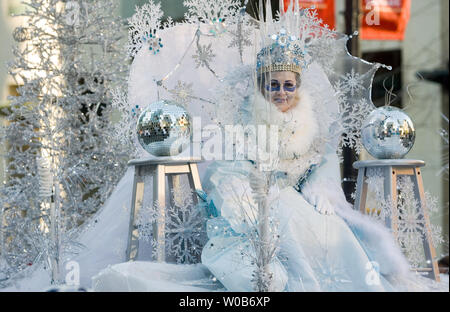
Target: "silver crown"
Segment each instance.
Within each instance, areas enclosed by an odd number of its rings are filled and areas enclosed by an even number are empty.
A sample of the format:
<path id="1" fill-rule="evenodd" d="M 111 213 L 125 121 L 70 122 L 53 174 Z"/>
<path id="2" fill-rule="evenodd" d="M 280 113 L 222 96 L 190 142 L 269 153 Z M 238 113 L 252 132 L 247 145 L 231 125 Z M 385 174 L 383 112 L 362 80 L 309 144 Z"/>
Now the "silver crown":
<path id="1" fill-rule="evenodd" d="M 305 58 L 306 53 L 299 43 L 297 36 L 289 36 L 283 27 L 278 33 L 270 36 L 270 37 L 274 42 L 270 45 L 262 49 L 257 55 L 257 66 L 256 66 L 258 74 L 275 71 L 292 71 L 300 74 L 307 65 Z"/>

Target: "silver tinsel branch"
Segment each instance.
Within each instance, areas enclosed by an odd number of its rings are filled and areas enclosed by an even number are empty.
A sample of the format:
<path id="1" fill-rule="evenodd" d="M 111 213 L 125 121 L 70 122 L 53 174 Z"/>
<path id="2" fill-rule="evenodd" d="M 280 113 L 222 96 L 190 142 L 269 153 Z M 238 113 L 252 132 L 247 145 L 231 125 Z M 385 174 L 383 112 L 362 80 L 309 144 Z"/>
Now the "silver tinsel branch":
<path id="1" fill-rule="evenodd" d="M 262 292 L 272 291 L 273 272 L 270 269 L 270 265 L 273 261 L 277 253 L 279 245 L 278 222 L 274 209 L 271 205 L 269 198 L 270 189 L 274 184 L 275 180 L 273 171 L 261 171 L 256 165 L 248 177 L 250 187 L 239 190 L 229 185 L 223 185 L 226 191 L 232 194 L 231 198 L 234 204 L 240 207 L 240 216 L 248 227 L 244 234 L 250 245 L 244 245 L 240 253 L 242 257 L 249 259 L 254 269 L 252 275 L 252 281 L 255 291 Z M 238 263 L 243 259 L 235 259 Z"/>
<path id="2" fill-rule="evenodd" d="M 258 208 L 258 214 L 257 225 L 255 235 L 252 239 L 253 244 L 257 254 L 256 259 L 256 265 L 253 282 L 257 291 L 262 292 L 266 292 L 271 291 L 271 284 L 273 277 L 273 272 L 271 272 L 269 266 L 273 259 L 277 248 L 277 240 L 271 237 L 271 233 L 275 233 L 273 225 L 270 220 L 270 208 L 267 199 L 271 182 L 271 172 L 255 171 L 250 175 L 250 186 L 252 190 L 253 198 Z"/>
<path id="3" fill-rule="evenodd" d="M 110 119 L 112 113 L 110 89 L 125 82 L 127 63 L 125 50 L 121 48 L 122 21 L 114 17 L 116 8 L 114 0 L 104 0 L 63 1 L 59 0 L 30 0 L 25 3 L 28 10 L 23 14 L 26 24 L 15 29 L 13 35 L 17 44 L 13 51 L 15 59 L 9 66 L 9 74 L 17 81 L 19 95 L 10 98 L 11 104 L 7 112 L 9 124 L 2 130 L 1 144 L 7 145 L 6 162 L 6 178 L 0 189 L 1 226 L 0 275 L 0 287 L 44 261 L 44 265 L 52 272 L 53 283 L 61 282 L 59 267 L 64 260 L 64 256 L 74 251 L 76 244 L 69 233 L 74 233 L 104 202 L 123 173 L 127 156 L 126 151 L 114 136 Z"/>

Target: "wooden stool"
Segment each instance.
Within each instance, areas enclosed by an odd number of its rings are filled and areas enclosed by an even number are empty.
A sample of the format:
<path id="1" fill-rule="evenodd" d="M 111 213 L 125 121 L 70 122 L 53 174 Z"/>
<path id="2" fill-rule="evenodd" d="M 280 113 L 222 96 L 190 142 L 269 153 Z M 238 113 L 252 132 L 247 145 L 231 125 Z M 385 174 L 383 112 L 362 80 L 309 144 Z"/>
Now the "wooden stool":
<path id="1" fill-rule="evenodd" d="M 384 176 L 384 196 L 386 200 L 392 200 L 392 208 L 391 217 L 386 218 L 386 226 L 392 229 L 395 238 L 397 239 L 398 235 L 398 220 L 397 197 L 397 177 L 402 175 L 411 176 L 413 180 L 415 197 L 420 204 L 420 208 L 424 219 L 425 228 L 423 238 L 423 245 L 426 259 L 428 264 L 426 268 L 417 269 L 417 271 L 428 272 L 428 277 L 433 278 L 437 281 L 440 281 L 438 263 L 437 265 L 436 253 L 431 240 L 431 231 L 429 217 L 425 207 L 425 197 L 422 178 L 420 168 L 424 166 L 425 162 L 420 160 L 398 159 L 388 159 L 386 160 L 374 160 L 356 161 L 353 165 L 354 169 L 358 169 L 358 174 L 355 203 L 354 207 L 364 214 L 365 212 L 368 185 L 365 179 L 367 175 L 368 168 L 379 168 Z"/>
<path id="2" fill-rule="evenodd" d="M 154 157 L 146 159 L 132 160 L 128 162 L 128 166 L 135 166 L 131 206 L 128 239 L 126 254 L 126 261 L 135 260 L 138 254 L 139 238 L 139 233 L 135 223 L 135 219 L 142 204 L 144 193 L 144 176 L 153 175 L 153 202 L 159 204 L 154 206 L 159 208 L 157 221 L 153 226 L 153 234 L 157 244 L 156 249 L 156 260 L 159 262 L 165 262 L 165 216 L 166 194 L 166 175 L 168 178 L 169 193 L 178 183 L 179 174 L 187 174 L 190 186 L 193 191 L 194 204 L 198 203 L 195 190 L 202 190 L 201 182 L 199 176 L 197 165 L 201 160 L 197 158 Z"/>

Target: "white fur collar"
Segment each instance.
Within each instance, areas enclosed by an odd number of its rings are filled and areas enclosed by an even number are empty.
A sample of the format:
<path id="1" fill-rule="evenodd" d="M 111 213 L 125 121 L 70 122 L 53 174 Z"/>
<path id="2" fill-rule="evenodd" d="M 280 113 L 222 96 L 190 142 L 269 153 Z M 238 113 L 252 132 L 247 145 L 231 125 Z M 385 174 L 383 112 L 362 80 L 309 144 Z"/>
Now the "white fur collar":
<path id="1" fill-rule="evenodd" d="M 278 110 L 275 105 L 266 100 L 262 95 L 258 94 L 255 99 L 255 106 L 254 123 L 259 124 L 270 124 L 279 126 L 279 162 L 277 168 L 278 171 L 283 171 L 287 173 L 287 184 L 294 185 L 298 179 L 311 165 L 320 163 L 321 157 L 318 146 L 320 144 L 319 136 L 320 134 L 316 114 L 314 110 L 314 104 L 313 100 L 305 88 L 299 88 L 298 93 L 299 101 L 296 106 L 284 113 Z"/>
<path id="2" fill-rule="evenodd" d="M 255 99 L 255 115 L 254 122 L 257 124 L 267 124 L 278 125 L 279 129 L 279 153 L 280 159 L 295 159 L 300 157 L 309 151 L 312 146 L 314 141 L 319 134 L 318 124 L 313 107 L 314 104 L 312 99 L 304 88 L 299 88 L 298 93 L 299 101 L 296 106 L 284 113 L 278 110 L 275 105 L 269 102 L 259 93 Z"/>

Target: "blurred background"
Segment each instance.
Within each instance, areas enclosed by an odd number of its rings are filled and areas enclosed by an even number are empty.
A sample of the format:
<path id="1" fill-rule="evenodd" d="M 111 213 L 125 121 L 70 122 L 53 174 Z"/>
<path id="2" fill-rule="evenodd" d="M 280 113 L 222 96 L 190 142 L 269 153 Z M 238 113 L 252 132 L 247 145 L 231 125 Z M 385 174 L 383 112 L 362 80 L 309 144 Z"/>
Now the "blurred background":
<path id="1" fill-rule="evenodd" d="M 448 112 L 449 108 L 448 85 L 449 41 L 449 0 L 424 0 L 396 1 L 378 0 L 382 5 L 391 5 L 398 18 L 386 17 L 386 22 L 391 32 L 376 34 L 365 32 L 353 38 L 349 44 L 349 50 L 355 55 L 372 62 L 377 62 L 392 66 L 392 70 L 379 70 L 373 84 L 373 101 L 377 107 L 385 104 L 385 89 L 392 88 L 396 96 L 392 105 L 403 108 L 413 120 L 416 128 L 416 140 L 413 148 L 407 157 L 426 161 L 426 167 L 422 170 L 425 189 L 439 200 L 440 212 L 432 217 L 432 222 L 442 226 L 445 238 L 448 239 L 449 218 L 448 163 L 448 135 L 446 143 L 441 134 L 443 130 L 448 132 Z M 10 16 L 25 10 L 21 0 L 0 0 L 0 108 L 9 107 L 8 96 L 15 95 L 17 86 L 7 72 L 6 62 L 13 59 L 12 49 L 14 42 L 12 36 L 13 29 L 24 22 L 19 18 Z M 359 0 L 312 1 L 302 1 L 308 5 L 315 4 L 321 16 L 330 26 L 340 32 L 351 34 L 354 30 L 358 30 L 368 13 L 364 11 L 370 4 L 369 0 Z M 170 16 L 176 20 L 182 20 L 185 10 L 182 0 L 161 0 L 161 5 L 166 16 Z M 136 7 L 144 4 L 148 0 L 115 0 L 118 4 L 117 14 L 124 18 L 132 16 Z M 344 174 L 350 182 L 355 178 L 350 169 L 353 159 L 349 156 L 350 164 L 343 168 Z M 5 158 L 0 158 L 0 181 L 4 181 Z M 249 0 L 247 12 L 254 15 L 257 1 Z M 448 254 L 448 246 L 436 246 L 438 255 Z M 274 10 L 278 10 L 278 0 L 274 0 L 272 5 Z M 5 123 L 5 116 L 0 114 L 0 122 Z M 368 155 L 363 153 L 359 158 L 368 159 Z M 127 28 L 124 24 L 123 30 L 126 37 Z"/>

